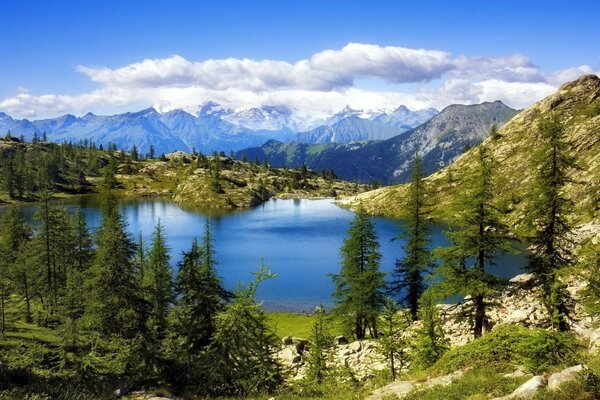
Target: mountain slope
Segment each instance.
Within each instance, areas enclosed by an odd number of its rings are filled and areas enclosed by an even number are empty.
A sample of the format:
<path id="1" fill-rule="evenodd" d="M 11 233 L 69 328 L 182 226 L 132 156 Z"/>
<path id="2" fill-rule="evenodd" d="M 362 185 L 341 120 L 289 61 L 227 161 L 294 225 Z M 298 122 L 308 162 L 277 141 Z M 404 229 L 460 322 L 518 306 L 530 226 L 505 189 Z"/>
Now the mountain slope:
<path id="1" fill-rule="evenodd" d="M 489 138 L 484 142 L 498 163 L 497 175 L 498 181 L 496 190 L 498 203 L 505 212 L 507 221 L 518 231 L 527 205 L 530 201 L 528 189 L 536 168 L 532 163 L 532 156 L 539 144 L 538 122 L 551 115 L 558 115 L 565 127 L 565 137 L 570 146 L 570 153 L 576 160 L 580 168 L 571 172 L 573 182 L 566 187 L 565 192 L 575 203 L 574 218 L 576 223 L 585 223 L 600 220 L 600 79 L 594 75 L 587 75 L 561 86 L 558 91 L 521 112 L 500 129 L 498 139 Z M 431 191 L 429 198 L 435 206 L 434 216 L 441 219 L 450 217 L 461 210 L 454 200 L 463 187 L 462 182 L 471 176 L 475 163 L 476 149 L 472 149 L 461 156 L 452 165 L 433 174 L 426 179 Z M 383 188 L 363 194 L 348 202 L 350 206 L 360 200 L 370 213 L 402 216 L 407 192 L 407 185 L 400 186 Z"/>
<path id="2" fill-rule="evenodd" d="M 420 151 L 424 160 L 426 172 L 431 173 L 450 163 L 464 151 L 465 146 L 477 145 L 487 137 L 490 127 L 495 124 L 500 126 L 516 114 L 516 111 L 498 101 L 491 103 L 484 103 L 476 105 L 451 105 L 422 125 L 386 140 L 366 143 L 353 143 L 347 146 L 330 145 L 308 146 L 296 145 L 294 158 L 289 156 L 290 146 L 266 144 L 259 149 L 248 149 L 238 153 L 238 157 L 245 155 L 250 159 L 258 158 L 260 160 L 267 158 L 272 165 L 280 166 L 282 154 L 287 153 L 287 166 L 297 166 L 303 162 L 316 170 L 333 169 L 341 179 L 365 181 L 379 180 L 388 183 L 405 181 L 410 173 L 410 163 L 415 152 Z"/>

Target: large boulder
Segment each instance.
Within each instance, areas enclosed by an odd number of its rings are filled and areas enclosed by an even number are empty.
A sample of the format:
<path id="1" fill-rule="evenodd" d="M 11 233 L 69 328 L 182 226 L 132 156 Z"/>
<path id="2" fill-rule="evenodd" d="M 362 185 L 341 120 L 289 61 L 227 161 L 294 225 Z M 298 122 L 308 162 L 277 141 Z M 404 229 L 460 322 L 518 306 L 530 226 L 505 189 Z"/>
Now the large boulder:
<path id="1" fill-rule="evenodd" d="M 512 399 L 517 398 L 526 399 L 532 397 L 540 390 L 547 386 L 548 381 L 546 377 L 542 376 L 535 376 L 517 388 L 508 398 Z"/>
<path id="2" fill-rule="evenodd" d="M 548 380 L 548 389 L 553 390 L 558 389 L 563 383 L 574 380 L 578 378 L 580 372 L 583 368 L 582 365 L 578 365 L 567 368 L 560 372 L 551 375 Z"/>

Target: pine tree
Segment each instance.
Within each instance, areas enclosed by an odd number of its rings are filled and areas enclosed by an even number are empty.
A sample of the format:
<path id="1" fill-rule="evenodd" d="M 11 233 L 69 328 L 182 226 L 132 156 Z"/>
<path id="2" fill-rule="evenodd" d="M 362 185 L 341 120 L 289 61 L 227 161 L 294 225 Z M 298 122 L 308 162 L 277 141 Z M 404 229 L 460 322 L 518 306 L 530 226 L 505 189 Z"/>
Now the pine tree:
<path id="1" fill-rule="evenodd" d="M 320 383 L 325 379 L 328 367 L 327 364 L 329 357 L 328 351 L 332 347 L 333 337 L 329 331 L 327 317 L 324 308 L 320 308 L 315 312 L 314 321 L 311 329 L 312 333 L 310 350 L 307 361 L 308 365 L 307 377 L 309 381 Z"/>
<path id="2" fill-rule="evenodd" d="M 204 365 L 206 366 L 207 386 L 220 394 L 227 394 L 246 395 L 272 391 L 282 380 L 280 366 L 274 355 L 279 347 L 279 342 L 269 323 L 267 314 L 255 300 L 256 292 L 260 283 L 274 276 L 262 262 L 259 271 L 255 274 L 256 279 L 245 287 L 240 287 L 236 292 L 232 301 L 226 305 L 224 310 L 217 315 L 214 336 L 209 349 L 206 353 Z"/>
<path id="3" fill-rule="evenodd" d="M 448 348 L 448 344 L 444 334 L 436 302 L 436 295 L 432 289 L 427 289 L 423 294 L 420 300 L 419 314 L 418 318 L 422 324 L 421 328 L 416 330 L 411 349 L 411 355 L 414 367 L 424 369 L 428 368 L 438 360 Z"/>
<path id="4" fill-rule="evenodd" d="M 109 194 L 103 209 L 102 222 L 96 234 L 97 249 L 90 271 L 91 276 L 88 282 L 88 304 L 86 310 L 87 318 L 91 327 L 104 336 L 116 335 L 125 338 L 131 338 L 137 335 L 143 328 L 147 306 L 143 299 L 136 269 L 133 260 L 135 245 L 126 230 L 126 223 L 116 207 L 113 196 Z"/>
<path id="5" fill-rule="evenodd" d="M 404 251 L 406 255 L 403 259 L 397 260 L 390 288 L 392 293 L 401 297 L 402 303 L 408 306 L 413 321 L 417 318 L 419 299 L 425 289 L 424 274 L 428 272 L 433 265 L 431 253 L 428 248 L 427 218 L 429 214 L 426 198 L 422 158 L 416 153 L 413 160 L 413 169 L 409 185 L 409 200 L 407 206 L 407 212 L 408 216 L 404 232 L 398 237 L 405 240 Z"/>
<path id="6" fill-rule="evenodd" d="M 151 311 L 148 321 L 149 329 L 156 341 L 160 341 L 165 337 L 167 329 L 167 318 L 170 306 L 174 303 L 175 297 L 172 279 L 173 273 L 170 263 L 169 251 L 165 239 L 164 229 L 159 220 L 155 227 L 150 248 L 147 267 L 144 276 L 144 287 L 148 297 L 148 301 L 151 306 Z"/>
<path id="7" fill-rule="evenodd" d="M 480 337 L 487 323 L 486 310 L 488 306 L 488 297 L 500 290 L 503 285 L 502 279 L 488 272 L 489 267 L 498 255 L 511 250 L 511 244 L 506 226 L 500 222 L 500 213 L 494 205 L 493 168 L 493 160 L 484 145 L 479 147 L 476 171 L 473 181 L 466 183 L 466 187 L 460 200 L 463 211 L 458 222 L 459 230 L 447 232 L 452 244 L 448 247 L 437 250 L 443 262 L 437 269 L 437 274 L 442 277 L 440 286 L 447 296 L 469 296 L 470 306 L 463 310 L 474 322 L 473 330 L 475 338 Z"/>
<path id="8" fill-rule="evenodd" d="M 32 260 L 33 267 L 38 271 L 38 278 L 39 293 L 45 313 L 42 320 L 46 324 L 60 323 L 59 308 L 66 286 L 67 272 L 74 256 L 74 243 L 67 210 L 52 203 L 47 192 L 42 194 L 43 199 L 38 212 L 34 215 L 34 219 L 40 222 L 34 240 L 35 251 Z"/>
<path id="9" fill-rule="evenodd" d="M 534 158 L 537 171 L 532 192 L 531 208 L 528 213 L 531 236 L 530 240 L 532 250 L 528 267 L 535 277 L 541 288 L 541 299 L 551 317 L 552 326 L 559 331 L 569 330 L 568 320 L 571 300 L 565 286 L 560 279 L 561 274 L 573 264 L 572 243 L 571 237 L 572 227 L 568 218 L 572 210 L 572 202 L 565 197 L 564 188 L 569 181 L 568 172 L 576 166 L 573 158 L 567 155 L 568 145 L 564 140 L 564 126 L 556 115 L 539 122 L 538 129 L 543 141 L 542 148 Z"/>
<path id="10" fill-rule="evenodd" d="M 232 295 L 222 287 L 222 283 L 216 272 L 217 261 L 215 255 L 210 221 L 207 219 L 201 246 L 195 237 L 190 250 L 183 253 L 183 259 L 179 265 L 179 270 L 177 278 L 177 291 L 179 295 L 178 305 L 179 327 L 180 335 L 185 339 L 187 350 L 193 353 L 197 352 L 208 345 L 214 333 L 216 316 L 223 308 Z"/>
<path id="11" fill-rule="evenodd" d="M 334 311 L 343 317 L 350 332 L 358 339 L 364 339 L 369 332 L 372 337 L 377 337 L 377 320 L 380 309 L 383 303 L 382 291 L 385 286 L 384 274 L 379 271 L 381 256 L 374 226 L 365 213 L 363 207 L 359 205 L 354 219 L 351 223 L 348 231 L 348 235 L 341 248 L 342 264 L 339 275 L 331 275 L 337 288 L 333 294 L 337 303 Z"/>
<path id="12" fill-rule="evenodd" d="M 408 355 L 406 350 L 408 346 L 408 342 L 403 335 L 404 331 L 409 325 L 409 316 L 402 310 L 398 306 L 392 299 L 388 297 L 384 306 L 381 318 L 382 319 L 380 332 L 381 336 L 378 349 L 381 354 L 386 360 L 390 368 L 392 381 L 396 380 L 397 373 L 403 369 L 408 363 Z"/>
<path id="13" fill-rule="evenodd" d="M 74 249 L 72 253 L 72 259 L 66 274 L 66 282 L 65 293 L 61 300 L 60 313 L 62 317 L 62 331 L 64 342 L 66 347 L 71 349 L 76 347 L 81 327 L 80 321 L 84 314 L 85 310 L 85 303 L 87 294 L 85 286 L 87 275 L 93 259 L 93 241 L 87 225 L 85 215 L 81 209 L 71 216 L 70 222 L 72 233 Z"/>

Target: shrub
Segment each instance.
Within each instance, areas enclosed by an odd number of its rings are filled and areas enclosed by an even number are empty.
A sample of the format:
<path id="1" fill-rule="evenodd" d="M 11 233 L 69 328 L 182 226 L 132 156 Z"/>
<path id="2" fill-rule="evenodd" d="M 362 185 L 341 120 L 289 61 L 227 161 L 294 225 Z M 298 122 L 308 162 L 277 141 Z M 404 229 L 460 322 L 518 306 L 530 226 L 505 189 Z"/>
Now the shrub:
<path id="1" fill-rule="evenodd" d="M 436 372 L 447 373 L 465 368 L 481 366 L 488 368 L 493 365 L 497 370 L 508 370 L 518 365 L 522 365 L 532 372 L 537 373 L 551 369 L 555 366 L 562 365 L 572 365 L 575 361 L 578 343 L 572 336 L 566 333 L 559 333 L 541 329 L 528 329 L 524 327 L 515 325 L 504 325 L 491 332 L 475 340 L 464 346 L 451 349 L 432 367 Z"/>

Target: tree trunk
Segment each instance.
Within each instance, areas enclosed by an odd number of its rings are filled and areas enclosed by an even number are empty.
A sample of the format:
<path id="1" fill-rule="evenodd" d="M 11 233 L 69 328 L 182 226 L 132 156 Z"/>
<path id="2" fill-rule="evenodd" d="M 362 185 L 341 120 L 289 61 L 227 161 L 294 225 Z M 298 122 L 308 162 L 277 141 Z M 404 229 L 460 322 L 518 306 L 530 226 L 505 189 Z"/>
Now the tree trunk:
<path id="1" fill-rule="evenodd" d="M 475 314 L 474 337 L 477 338 L 481 337 L 483 332 L 483 328 L 485 320 L 485 309 L 484 298 L 482 294 L 475 296 L 475 308 L 476 306 Z"/>

